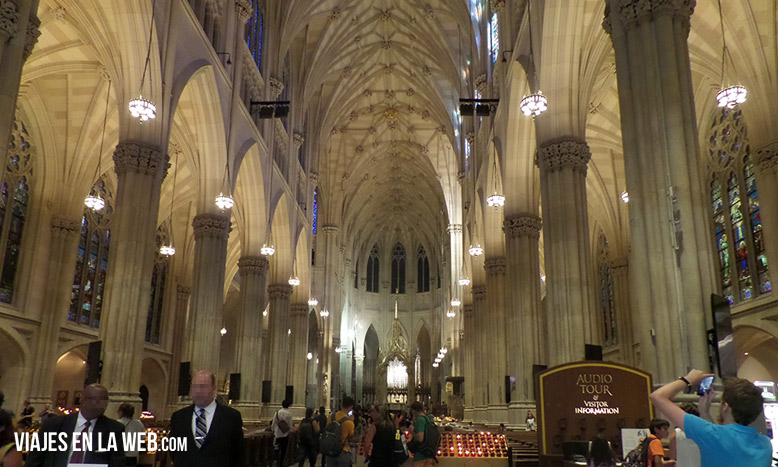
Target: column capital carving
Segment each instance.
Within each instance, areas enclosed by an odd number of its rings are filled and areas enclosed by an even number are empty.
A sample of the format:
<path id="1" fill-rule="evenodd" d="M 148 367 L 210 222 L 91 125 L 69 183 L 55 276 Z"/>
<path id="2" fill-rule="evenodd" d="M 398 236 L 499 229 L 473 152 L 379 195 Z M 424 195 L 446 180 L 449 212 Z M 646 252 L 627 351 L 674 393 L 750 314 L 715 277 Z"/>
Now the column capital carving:
<path id="1" fill-rule="evenodd" d="M 614 272 L 618 272 L 622 270 L 626 271 L 628 267 L 628 258 L 624 257 L 622 258 L 618 258 L 613 260 L 609 262 L 609 266 Z"/>
<path id="2" fill-rule="evenodd" d="M 472 292 L 473 298 L 475 301 L 482 300 L 486 298 L 486 286 L 482 285 L 478 285 L 480 286 L 473 286 L 472 288 Z"/>
<path id="3" fill-rule="evenodd" d="M 696 0 L 621 0 L 618 5 L 616 13 L 609 8 L 606 8 L 605 17 L 603 24 L 606 33 L 611 34 L 611 25 L 614 18 L 610 15 L 618 14 L 619 18 L 623 24 L 626 31 L 640 24 L 652 21 L 658 17 L 664 15 L 672 15 L 676 19 L 682 22 L 688 33 L 689 21 L 696 5 Z"/>
<path id="4" fill-rule="evenodd" d="M 229 218 L 217 214 L 203 213 L 195 216 L 192 222 L 195 240 L 197 240 L 208 237 L 209 238 L 215 238 L 226 241 L 231 230 Z"/>
<path id="5" fill-rule="evenodd" d="M 0 3 L 0 33 L 8 39 L 15 36 L 17 34 L 19 25 L 19 15 L 15 3 L 8 0 L 4 1 L 0 0 L 3 3 Z"/>
<path id="6" fill-rule="evenodd" d="M 484 268 L 487 274 L 488 275 L 492 275 L 505 274 L 507 268 L 506 261 L 506 257 L 492 257 L 490 258 L 486 258 L 484 264 Z"/>
<path id="7" fill-rule="evenodd" d="M 305 140 L 303 136 L 299 133 L 295 132 L 292 136 L 292 141 L 296 148 L 299 148 L 303 144 Z"/>
<path id="8" fill-rule="evenodd" d="M 506 218 L 503 223 L 503 230 L 508 238 L 527 237 L 538 239 L 542 225 L 542 221 L 540 217 L 532 214 L 521 214 L 513 217 Z"/>
<path id="9" fill-rule="evenodd" d="M 279 283 L 268 285 L 267 289 L 270 299 L 287 299 L 291 296 L 293 289 L 292 285 L 287 284 Z"/>
<path id="10" fill-rule="evenodd" d="M 463 229 L 463 228 L 462 224 L 449 224 L 447 228 L 447 231 L 449 234 L 454 233 L 462 233 Z"/>
<path id="11" fill-rule="evenodd" d="M 178 300 L 188 300 L 191 295 L 192 290 L 191 287 L 181 285 L 177 285 L 177 296 Z"/>
<path id="12" fill-rule="evenodd" d="M 778 142 L 775 142 L 756 150 L 756 161 L 760 171 L 769 171 L 778 168 Z"/>
<path id="13" fill-rule="evenodd" d="M 57 217 L 53 217 L 51 221 L 52 234 L 54 238 L 67 239 L 74 238 L 80 230 L 80 223 L 77 221 Z"/>
<path id="14" fill-rule="evenodd" d="M 271 76 L 269 80 L 269 84 L 271 91 L 271 95 L 273 99 L 277 98 L 282 92 L 284 88 L 283 82 L 275 77 Z"/>
<path id="15" fill-rule="evenodd" d="M 292 317 L 304 317 L 308 314 L 309 310 L 309 306 L 306 304 L 291 304 L 290 307 L 290 313 Z"/>
<path id="16" fill-rule="evenodd" d="M 27 28 L 23 50 L 23 59 L 26 60 L 31 54 L 41 34 L 40 27 L 40 20 L 36 17 L 30 19 L 27 25 Z"/>
<path id="17" fill-rule="evenodd" d="M 267 270 L 269 263 L 265 256 L 245 256 L 239 259 L 238 264 L 239 271 L 241 275 L 247 274 L 248 275 L 259 275 L 264 274 Z"/>
<path id="18" fill-rule="evenodd" d="M 251 3 L 247 0 L 235 0 L 235 10 L 238 17 L 242 22 L 247 22 L 250 17 L 252 13 L 252 7 Z"/>
<path id="19" fill-rule="evenodd" d="M 482 73 L 475 78 L 474 82 L 474 86 L 481 96 L 485 96 L 487 89 L 487 77 L 486 73 Z"/>
<path id="20" fill-rule="evenodd" d="M 158 148 L 139 143 L 131 142 L 119 142 L 116 147 L 113 156 L 115 172 L 119 175 L 129 172 L 134 172 L 153 176 L 163 180 L 169 167 L 169 156 L 161 152 Z"/>
<path id="21" fill-rule="evenodd" d="M 504 9 L 505 5 L 505 0 L 490 0 L 490 8 L 491 12 L 495 12 L 499 13 L 500 12 Z"/>
<path id="22" fill-rule="evenodd" d="M 465 304 L 463 307 L 463 313 L 466 318 L 468 318 L 472 316 L 474 311 L 474 306 L 471 302 L 471 304 Z"/>
<path id="23" fill-rule="evenodd" d="M 570 168 L 585 175 L 587 170 L 588 163 L 591 158 L 591 152 L 586 142 L 574 139 L 565 139 L 548 142 L 541 145 L 536 162 L 542 173 L 547 171 L 552 172 L 566 168 Z"/>
<path id="24" fill-rule="evenodd" d="M 326 234 L 336 234 L 339 230 L 339 226 L 332 224 L 329 224 L 322 226 L 322 231 Z"/>
<path id="25" fill-rule="evenodd" d="M 313 184 L 315 184 L 318 182 L 319 178 L 319 174 L 316 172 L 312 172 L 314 171 L 310 172 L 309 177 Z"/>

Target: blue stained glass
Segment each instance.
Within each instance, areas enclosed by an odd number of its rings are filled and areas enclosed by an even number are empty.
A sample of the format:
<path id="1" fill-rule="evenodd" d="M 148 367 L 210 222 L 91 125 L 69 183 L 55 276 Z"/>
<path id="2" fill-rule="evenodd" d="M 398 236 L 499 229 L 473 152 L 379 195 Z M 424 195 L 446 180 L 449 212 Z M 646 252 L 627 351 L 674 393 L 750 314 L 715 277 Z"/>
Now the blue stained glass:
<path id="1" fill-rule="evenodd" d="M 493 13 L 491 18 L 490 25 L 490 33 L 489 37 L 490 41 L 490 50 L 492 58 L 492 63 L 496 63 L 499 52 L 499 32 L 498 17 L 497 13 Z"/>
<path id="2" fill-rule="evenodd" d="M 318 186 L 314 186 L 313 197 L 313 212 L 312 231 L 314 235 L 317 234 L 318 210 Z"/>

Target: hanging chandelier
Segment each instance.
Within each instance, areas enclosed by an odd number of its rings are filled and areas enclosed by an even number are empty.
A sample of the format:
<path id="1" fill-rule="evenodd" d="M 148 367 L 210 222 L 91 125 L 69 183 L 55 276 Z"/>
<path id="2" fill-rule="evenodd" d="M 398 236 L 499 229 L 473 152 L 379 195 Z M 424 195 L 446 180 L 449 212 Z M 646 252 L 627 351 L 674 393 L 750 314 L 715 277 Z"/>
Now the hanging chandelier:
<path id="1" fill-rule="evenodd" d="M 487 205 L 491 207 L 500 207 L 504 205 L 505 201 L 505 197 L 502 195 L 495 192 L 487 198 Z"/>
<path id="2" fill-rule="evenodd" d="M 624 203 L 628 203 L 629 201 L 629 195 L 627 191 L 623 191 L 621 195 L 621 198 Z"/>
<path id="3" fill-rule="evenodd" d="M 161 246 L 159 251 L 161 255 L 166 256 L 171 256 L 175 255 L 176 250 L 175 249 L 172 245 L 165 245 Z"/>
<path id="4" fill-rule="evenodd" d="M 446 312 L 446 316 L 449 318 L 452 318 L 456 316 L 456 314 L 453 310 L 449 310 Z"/>
<path id="5" fill-rule="evenodd" d="M 160 248 L 159 253 L 164 256 L 169 257 L 175 255 L 176 251 L 173 245 L 173 234 L 172 230 L 173 208 L 175 199 L 176 191 L 176 185 L 178 166 L 178 157 L 180 152 L 176 147 L 176 153 L 175 164 L 172 193 L 170 207 L 169 219 L 168 220 L 170 228 L 170 236 L 169 243 L 166 245 L 163 244 Z"/>
<path id="6" fill-rule="evenodd" d="M 471 256 L 479 256 L 483 254 L 484 250 L 480 245 L 481 244 L 476 244 L 476 246 L 471 245 L 468 251 Z"/>
<path id="7" fill-rule="evenodd" d="M 324 309 L 323 308 L 320 312 L 320 316 L 323 318 L 327 318 L 329 315 L 330 314 L 328 310 Z"/>
<path id="8" fill-rule="evenodd" d="M 231 209 L 234 205 L 234 200 L 231 195 L 227 194 L 227 195 L 223 194 L 221 191 L 215 199 L 215 203 L 218 208 L 223 211 L 229 209 Z"/>
<path id="9" fill-rule="evenodd" d="M 539 115 L 543 112 L 547 110 L 548 106 L 547 99 L 539 90 L 538 93 L 525 96 L 520 103 L 520 108 L 525 116 L 532 116 L 534 117 Z"/>
<path id="10" fill-rule="evenodd" d="M 433 362 L 432 367 L 437 368 L 439 367 L 439 363 L 435 362 Z"/>
<path id="11" fill-rule="evenodd" d="M 308 300 L 308 305 L 310 306 L 314 306 L 318 305 L 318 300 L 314 298 Z"/>
<path id="12" fill-rule="evenodd" d="M 458 284 L 461 286 L 466 286 L 470 284 L 470 279 L 468 278 L 461 278 L 458 280 Z"/>
<path id="13" fill-rule="evenodd" d="M 147 52 L 140 84 L 139 96 L 129 101 L 128 108 L 133 118 L 137 118 L 140 123 L 156 118 L 156 107 L 154 103 L 147 99 L 143 98 L 142 93 L 147 71 L 150 63 L 150 56 L 154 23 L 156 8 L 155 9 L 156 0 L 152 1 L 152 13 L 149 31 L 149 36 Z"/>
<path id="14" fill-rule="evenodd" d="M 109 78 L 104 114 L 104 118 L 100 148 L 98 155 L 98 161 L 94 178 L 96 181 L 102 174 L 101 167 L 101 163 L 104 141 L 109 103 L 112 82 Z M 100 211 L 105 208 L 105 200 L 100 195 L 100 187 L 98 185 L 93 194 L 91 191 L 84 200 L 84 203 L 86 207 L 95 211 Z"/>
<path id="15" fill-rule="evenodd" d="M 265 256 L 271 256 L 275 253 L 275 249 L 271 242 L 269 245 L 264 243 L 260 250 L 260 253 Z"/>
<path id="16" fill-rule="evenodd" d="M 300 279 L 295 276 L 291 276 L 288 281 L 289 285 L 293 286 L 294 287 L 299 286 L 301 282 Z"/>
<path id="17" fill-rule="evenodd" d="M 732 109 L 746 101 L 747 97 L 747 91 L 745 87 L 738 84 L 734 85 L 724 86 L 725 72 L 725 64 L 728 53 L 726 42 L 723 19 L 721 0 L 718 0 L 718 4 L 720 19 L 720 23 L 722 42 L 722 53 L 721 76 L 720 82 L 723 89 L 717 94 L 716 98 L 718 103 L 718 107 Z"/>
<path id="18" fill-rule="evenodd" d="M 461 301 L 460 300 L 455 298 L 456 299 L 452 299 L 450 303 L 452 307 L 458 307 L 461 305 Z"/>

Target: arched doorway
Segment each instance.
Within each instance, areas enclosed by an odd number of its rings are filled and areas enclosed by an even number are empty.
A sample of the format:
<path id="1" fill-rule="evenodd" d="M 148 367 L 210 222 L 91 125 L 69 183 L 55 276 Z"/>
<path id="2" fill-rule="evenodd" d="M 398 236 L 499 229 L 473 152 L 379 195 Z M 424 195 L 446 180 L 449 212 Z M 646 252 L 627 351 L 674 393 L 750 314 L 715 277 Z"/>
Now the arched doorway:
<path id="1" fill-rule="evenodd" d="M 767 381 L 778 382 L 778 338 L 763 330 L 752 326 L 739 326 L 734 329 L 734 340 L 737 344 L 738 352 L 738 376 L 752 381 Z"/>
<path id="2" fill-rule="evenodd" d="M 430 403 L 432 393 L 431 382 L 431 368 L 432 361 L 431 340 L 426 325 L 423 325 L 419 331 L 416 342 L 415 351 L 415 359 L 414 384 L 416 388 L 416 399 L 426 404 Z"/>
<path id="3" fill-rule="evenodd" d="M 24 370 L 26 362 L 25 354 L 25 350 L 19 342 L 8 332 L 0 328 L 0 391 L 2 391 L 5 397 L 5 401 L 4 406 L 12 410 L 17 407 L 20 407 L 23 400 L 30 395 L 21 393 L 22 385 L 20 382 L 25 380 Z"/>
<path id="4" fill-rule="evenodd" d="M 164 417 L 165 402 L 167 399 L 167 389 L 168 387 L 166 375 L 161 365 L 155 359 L 147 358 L 142 361 L 141 381 L 141 385 L 139 389 L 139 395 L 143 403 L 143 410 L 147 410 L 154 414 L 158 420 Z M 143 388 L 145 388 L 145 397 Z"/>
<path id="5" fill-rule="evenodd" d="M 364 345 L 363 383 L 362 398 L 364 405 L 376 403 L 377 367 L 379 360 L 379 342 L 376 330 L 371 324 L 366 333 Z M 385 401 L 379 401 L 382 403 Z"/>
<path id="6" fill-rule="evenodd" d="M 86 375 L 86 363 L 88 352 L 88 344 L 83 344 L 75 347 L 67 351 L 60 356 L 55 367 L 53 382 L 52 400 L 57 407 L 68 409 L 72 409 L 79 406 Z"/>

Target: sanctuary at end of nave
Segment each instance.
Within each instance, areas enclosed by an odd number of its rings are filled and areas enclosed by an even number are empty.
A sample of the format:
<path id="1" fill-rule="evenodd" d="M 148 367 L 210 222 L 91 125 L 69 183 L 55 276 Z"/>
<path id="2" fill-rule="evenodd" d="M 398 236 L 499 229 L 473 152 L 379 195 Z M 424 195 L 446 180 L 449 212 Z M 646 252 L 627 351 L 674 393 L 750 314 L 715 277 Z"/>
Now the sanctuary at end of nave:
<path id="1" fill-rule="evenodd" d="M 519 428 L 536 408 L 533 373 L 562 363 L 595 359 L 622 363 L 651 373 L 654 385 L 670 382 L 691 368 L 711 368 L 708 330 L 715 328 L 712 298 L 728 302 L 738 375 L 753 381 L 778 381 L 778 299 L 770 287 L 778 260 L 778 12 L 773 0 L 69 0 L 0 0 L 0 147 L 5 148 L 0 197 L 0 386 L 7 409 L 20 413 L 23 401 L 70 410 L 80 403 L 85 379 L 103 383 L 113 404 L 129 402 L 162 421 L 187 403 L 189 376 L 203 367 L 215 371 L 218 393 L 249 421 L 269 420 L 287 397 L 297 417 L 308 407 L 336 408 L 345 394 L 361 405 L 418 401 L 460 420 Z"/>

